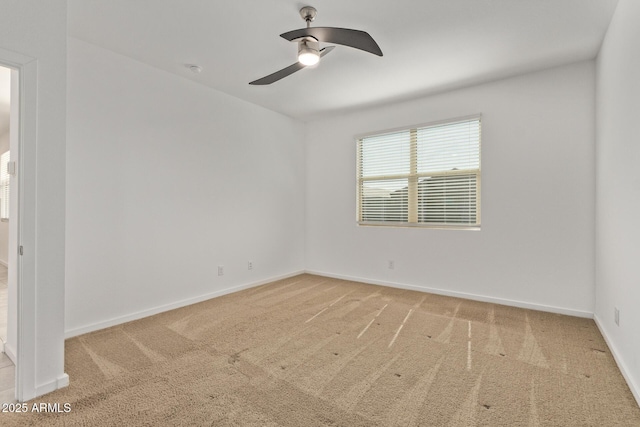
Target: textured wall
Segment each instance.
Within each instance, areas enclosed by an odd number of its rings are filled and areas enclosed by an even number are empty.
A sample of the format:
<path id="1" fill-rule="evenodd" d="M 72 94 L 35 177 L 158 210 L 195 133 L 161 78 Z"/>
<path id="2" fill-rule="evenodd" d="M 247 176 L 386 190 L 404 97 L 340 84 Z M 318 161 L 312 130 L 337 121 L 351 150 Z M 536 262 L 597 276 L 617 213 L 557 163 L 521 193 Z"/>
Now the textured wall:
<path id="1" fill-rule="evenodd" d="M 640 234 L 640 224 L 637 219 L 640 208 L 640 181 L 637 170 L 640 159 L 640 122 L 638 114 L 640 110 L 640 46 L 640 3 L 632 0 L 621 0 L 612 21 L 598 58 L 597 99 L 597 193 L 596 215 L 597 219 L 596 286 L 596 317 L 611 346 L 618 357 L 618 361 L 640 403 L 640 311 L 637 306 L 640 301 L 640 265 L 638 261 Z M 614 323 L 614 308 L 621 310 L 619 326 Z"/>
<path id="2" fill-rule="evenodd" d="M 201 298 L 304 269 L 304 126 L 294 120 L 74 38 L 69 38 L 69 92 L 67 162 L 67 237 L 66 332 L 70 335 L 106 326 Z M 224 265 L 224 276 L 218 276 L 217 268 Z M 253 270 L 248 270 L 247 261 L 253 261 Z"/>
<path id="3" fill-rule="evenodd" d="M 307 154 L 307 266 L 309 270 L 421 289 L 436 289 L 449 293 L 581 315 L 590 316 L 594 307 L 594 61 L 589 61 L 379 108 L 372 109 L 309 123 Z M 356 223 L 356 204 L 355 135 L 469 115 L 482 113 L 482 230 L 474 231 L 370 227 L 359 227 Z M 387 269 L 389 259 L 395 261 L 395 270 Z"/>

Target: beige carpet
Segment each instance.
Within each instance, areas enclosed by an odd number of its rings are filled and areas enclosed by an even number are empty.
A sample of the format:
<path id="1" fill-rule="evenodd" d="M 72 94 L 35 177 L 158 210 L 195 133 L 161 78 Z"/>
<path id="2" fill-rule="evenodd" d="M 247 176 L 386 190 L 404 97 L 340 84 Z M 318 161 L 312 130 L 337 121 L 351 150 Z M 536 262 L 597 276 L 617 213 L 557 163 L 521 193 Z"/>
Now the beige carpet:
<path id="1" fill-rule="evenodd" d="M 71 403 L 70 414 L 0 414 L 0 425 L 93 426 L 398 426 L 640 426 L 640 411 L 593 321 L 571 317 L 307 275 L 303 275 L 68 340 L 66 344 L 66 371 L 72 380 L 69 387 L 35 400 L 39 403 Z"/>

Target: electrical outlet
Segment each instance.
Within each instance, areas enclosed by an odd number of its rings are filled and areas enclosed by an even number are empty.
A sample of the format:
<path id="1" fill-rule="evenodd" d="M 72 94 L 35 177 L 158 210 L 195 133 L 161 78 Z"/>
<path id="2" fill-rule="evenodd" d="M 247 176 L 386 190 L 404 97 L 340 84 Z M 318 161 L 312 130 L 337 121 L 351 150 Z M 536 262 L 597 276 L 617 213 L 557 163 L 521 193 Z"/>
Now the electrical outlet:
<path id="1" fill-rule="evenodd" d="M 218 276 L 223 276 L 224 274 L 224 266 L 218 266 Z"/>
<path id="2" fill-rule="evenodd" d="M 253 265 L 252 261 L 248 261 L 248 262 L 247 266 L 248 270 L 252 270 L 253 269 Z"/>
<path id="3" fill-rule="evenodd" d="M 389 260 L 391 261 L 388 261 L 388 269 L 389 269 L 393 270 L 395 267 L 395 262 L 393 260 Z"/>
<path id="4" fill-rule="evenodd" d="M 619 326 L 620 316 L 620 312 L 618 308 L 616 307 L 614 307 L 614 318 L 615 324 Z"/>

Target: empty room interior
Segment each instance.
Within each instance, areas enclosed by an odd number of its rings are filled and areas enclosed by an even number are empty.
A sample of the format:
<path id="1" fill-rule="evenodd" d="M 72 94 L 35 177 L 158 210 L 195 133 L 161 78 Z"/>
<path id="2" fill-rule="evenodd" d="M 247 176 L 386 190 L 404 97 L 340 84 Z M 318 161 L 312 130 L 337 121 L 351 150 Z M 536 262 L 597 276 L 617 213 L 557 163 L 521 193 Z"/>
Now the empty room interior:
<path id="1" fill-rule="evenodd" d="M 0 0 L 0 148 L 2 160 L 0 243 L 1 425 L 440 426 L 640 426 L 640 223 L 640 178 L 640 2 L 633 0 L 437 0 L 297 2 L 289 0 L 203 1 Z"/>

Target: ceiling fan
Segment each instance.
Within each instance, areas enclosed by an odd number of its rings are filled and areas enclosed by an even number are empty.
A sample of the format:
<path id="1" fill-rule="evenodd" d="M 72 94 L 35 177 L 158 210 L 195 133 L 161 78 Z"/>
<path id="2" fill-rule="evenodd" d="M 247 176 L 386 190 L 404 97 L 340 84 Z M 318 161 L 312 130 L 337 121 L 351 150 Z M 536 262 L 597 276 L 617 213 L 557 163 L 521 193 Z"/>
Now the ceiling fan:
<path id="1" fill-rule="evenodd" d="M 358 30 L 330 27 L 310 27 L 310 23 L 316 18 L 317 10 L 309 5 L 300 9 L 301 18 L 306 21 L 307 27 L 287 32 L 279 35 L 289 41 L 298 41 L 298 62 L 260 79 L 250 82 L 251 85 L 267 85 L 275 82 L 308 66 L 317 64 L 321 58 L 333 50 L 335 46 L 330 46 L 320 49 L 320 43 L 332 43 L 347 46 L 365 51 L 379 56 L 383 56 L 381 49 L 375 41 L 368 33 Z"/>

